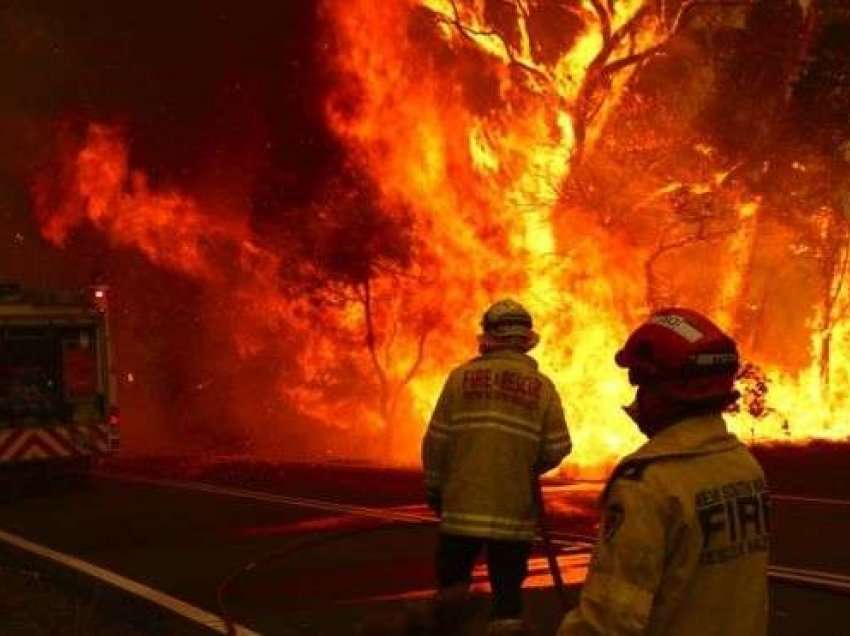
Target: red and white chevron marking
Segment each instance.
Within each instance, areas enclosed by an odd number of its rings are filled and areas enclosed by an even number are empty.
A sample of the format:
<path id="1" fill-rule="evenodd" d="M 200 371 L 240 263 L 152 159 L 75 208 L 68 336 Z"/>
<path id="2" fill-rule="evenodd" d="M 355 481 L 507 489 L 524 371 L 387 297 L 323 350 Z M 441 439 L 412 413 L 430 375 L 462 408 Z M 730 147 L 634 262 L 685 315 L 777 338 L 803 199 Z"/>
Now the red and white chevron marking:
<path id="1" fill-rule="evenodd" d="M 108 425 L 98 423 L 36 428 L 13 428 L 0 432 L 0 462 L 28 461 L 45 459 L 84 456 L 110 452 L 110 438 Z"/>

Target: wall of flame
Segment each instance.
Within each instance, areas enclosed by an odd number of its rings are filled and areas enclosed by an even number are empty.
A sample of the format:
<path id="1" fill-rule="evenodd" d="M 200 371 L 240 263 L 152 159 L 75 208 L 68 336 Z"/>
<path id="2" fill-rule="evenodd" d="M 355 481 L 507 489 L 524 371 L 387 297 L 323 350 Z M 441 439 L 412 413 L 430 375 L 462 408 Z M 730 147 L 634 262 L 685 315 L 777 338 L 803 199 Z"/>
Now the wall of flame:
<path id="1" fill-rule="evenodd" d="M 330 43 L 323 60 L 338 80 L 325 101 L 325 117 L 359 174 L 376 184 L 377 207 L 412 236 L 405 259 L 370 264 L 365 274 L 335 282 L 320 293 L 297 293 L 281 286 L 281 271 L 292 263 L 258 234 L 246 209 L 210 214 L 209 195 L 151 186 L 143 173 L 133 168 L 123 129 L 112 124 L 91 122 L 81 143 L 65 153 L 58 198 L 44 194 L 58 186 L 35 187 L 44 237 L 60 245 L 84 222 L 101 230 L 115 247 L 141 251 L 152 263 L 191 278 L 233 307 L 226 320 L 241 357 L 273 353 L 295 361 L 281 375 L 279 399 L 322 426 L 323 435 L 350 435 L 350 454 L 363 454 L 357 439 L 381 440 L 370 455 L 390 461 L 411 461 L 447 369 L 473 355 L 480 311 L 499 297 L 514 296 L 530 307 L 542 338 L 535 355 L 563 392 L 576 447 L 566 469 L 596 475 L 642 440 L 618 407 L 631 401 L 632 390 L 611 359 L 630 329 L 653 305 L 683 302 L 709 313 L 740 338 L 745 353 L 760 369 L 744 386 L 752 404 L 768 388 L 767 404 L 730 417 L 731 427 L 747 440 L 846 439 L 850 431 L 843 417 L 848 411 L 850 323 L 840 317 L 830 326 L 831 352 L 828 374 L 821 367 L 823 335 L 815 266 L 800 258 L 789 265 L 789 244 L 799 250 L 801 229 L 766 209 L 714 147 L 701 142 L 687 118 L 656 130 L 634 130 L 635 112 L 646 107 L 632 81 L 653 71 L 635 64 L 610 77 L 586 131 L 577 119 L 589 70 L 606 41 L 592 2 L 577 3 L 549 27 L 531 19 L 527 3 L 509 3 L 516 11 L 494 16 L 492 3 L 437 0 L 349 1 L 321 5 Z M 615 58 L 656 46 L 670 33 L 661 16 L 645 20 L 613 53 Z M 662 157 L 668 136 L 689 149 L 673 159 L 667 173 L 627 165 L 623 157 L 635 149 Z M 615 31 L 647 8 L 641 1 L 615 2 L 609 28 Z M 829 214 L 806 210 L 808 236 L 831 242 Z M 701 77 L 687 91 L 696 102 L 710 93 L 711 78 Z M 287 429 L 271 415 L 267 426 L 285 439 Z M 839 286 L 835 302 L 842 306 L 848 293 Z M 754 317 L 756 305 L 769 309 Z"/>

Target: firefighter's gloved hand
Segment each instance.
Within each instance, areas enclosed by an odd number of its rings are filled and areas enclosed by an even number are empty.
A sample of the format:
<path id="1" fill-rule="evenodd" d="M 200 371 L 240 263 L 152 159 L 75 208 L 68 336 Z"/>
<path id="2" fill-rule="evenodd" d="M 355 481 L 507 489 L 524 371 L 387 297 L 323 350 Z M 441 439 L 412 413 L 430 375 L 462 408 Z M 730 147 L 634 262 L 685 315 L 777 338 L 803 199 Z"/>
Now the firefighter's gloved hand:
<path id="1" fill-rule="evenodd" d="M 428 491 L 426 494 L 426 501 L 429 508 L 439 517 L 441 516 L 442 508 L 442 499 L 440 491 Z"/>

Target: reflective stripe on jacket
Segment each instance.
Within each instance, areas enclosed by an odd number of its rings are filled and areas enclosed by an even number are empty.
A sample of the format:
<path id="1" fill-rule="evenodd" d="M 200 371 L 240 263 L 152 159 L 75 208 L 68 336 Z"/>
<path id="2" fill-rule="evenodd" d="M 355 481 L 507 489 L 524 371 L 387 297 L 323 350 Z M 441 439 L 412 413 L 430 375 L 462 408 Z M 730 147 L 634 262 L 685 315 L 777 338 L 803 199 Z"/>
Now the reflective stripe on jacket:
<path id="1" fill-rule="evenodd" d="M 659 433 L 635 453 L 625 458 L 616 468 L 603 494 L 603 526 L 578 607 L 563 620 L 558 636 L 614 636 L 637 635 L 666 636 L 765 636 L 767 629 L 767 573 L 769 530 L 769 499 L 762 470 L 747 448 L 727 431 L 721 415 L 687 419 Z"/>
<path id="2" fill-rule="evenodd" d="M 533 492 L 535 475 L 556 467 L 570 451 L 571 443 L 560 398 L 552 382 L 537 369 L 537 363 L 527 355 L 510 351 L 494 351 L 482 355 L 452 371 L 443 389 L 425 435 L 422 452 L 427 488 L 432 496 L 440 495 L 442 506 L 441 530 L 447 533 L 507 540 L 529 540 L 534 537 L 536 514 Z"/>

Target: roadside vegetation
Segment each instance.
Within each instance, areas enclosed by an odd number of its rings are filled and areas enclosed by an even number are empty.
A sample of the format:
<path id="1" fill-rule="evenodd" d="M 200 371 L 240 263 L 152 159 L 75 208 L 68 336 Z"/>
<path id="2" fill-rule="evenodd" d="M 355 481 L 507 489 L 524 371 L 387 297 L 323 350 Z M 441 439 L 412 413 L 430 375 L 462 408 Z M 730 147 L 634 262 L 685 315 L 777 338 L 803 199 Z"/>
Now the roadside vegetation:
<path id="1" fill-rule="evenodd" d="M 141 628 L 139 623 L 132 623 L 121 618 L 119 614 L 108 607 L 101 587 L 89 584 L 73 590 L 38 571 L 3 561 L 0 565 L 0 634 L 7 636 L 146 636 L 155 632 Z"/>

